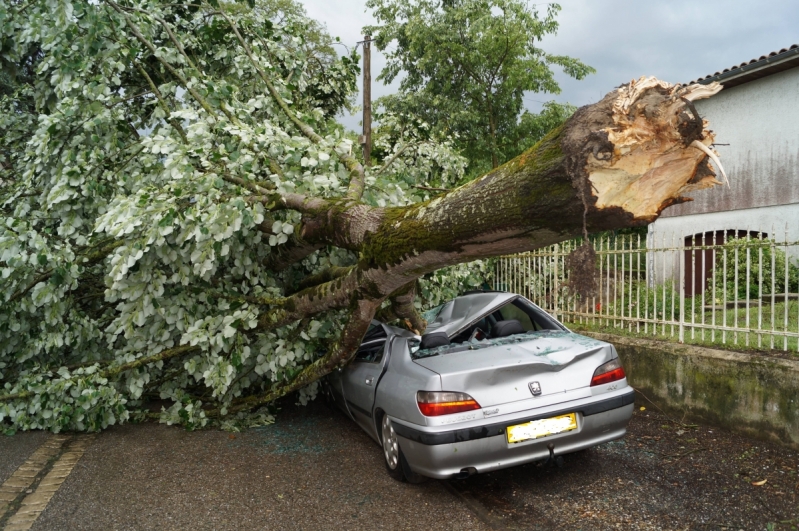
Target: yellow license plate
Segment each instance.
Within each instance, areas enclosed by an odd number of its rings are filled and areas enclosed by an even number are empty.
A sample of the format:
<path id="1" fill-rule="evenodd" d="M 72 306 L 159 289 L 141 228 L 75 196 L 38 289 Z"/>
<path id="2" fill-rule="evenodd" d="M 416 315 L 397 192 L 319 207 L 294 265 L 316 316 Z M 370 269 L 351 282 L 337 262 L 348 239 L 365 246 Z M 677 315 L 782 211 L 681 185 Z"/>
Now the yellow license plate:
<path id="1" fill-rule="evenodd" d="M 550 418 L 531 421 L 523 424 L 509 426 L 506 430 L 506 434 L 508 443 L 515 443 L 573 430 L 577 428 L 576 416 L 575 413 L 571 413 Z"/>

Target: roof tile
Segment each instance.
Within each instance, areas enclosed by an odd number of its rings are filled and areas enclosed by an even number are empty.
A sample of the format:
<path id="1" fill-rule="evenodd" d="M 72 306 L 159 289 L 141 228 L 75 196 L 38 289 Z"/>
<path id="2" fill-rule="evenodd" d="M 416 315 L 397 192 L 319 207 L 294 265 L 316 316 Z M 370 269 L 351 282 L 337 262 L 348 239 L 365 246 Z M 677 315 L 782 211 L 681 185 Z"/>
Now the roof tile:
<path id="1" fill-rule="evenodd" d="M 789 47 L 780 49 L 779 51 L 772 51 L 767 55 L 763 55 L 758 58 L 755 58 L 741 64 L 726 68 L 721 71 L 716 71 L 715 73 L 704 76 L 691 81 L 687 84 L 693 84 L 712 77 L 738 69 L 757 62 L 771 58 L 795 49 L 799 48 L 799 44 L 794 44 Z"/>

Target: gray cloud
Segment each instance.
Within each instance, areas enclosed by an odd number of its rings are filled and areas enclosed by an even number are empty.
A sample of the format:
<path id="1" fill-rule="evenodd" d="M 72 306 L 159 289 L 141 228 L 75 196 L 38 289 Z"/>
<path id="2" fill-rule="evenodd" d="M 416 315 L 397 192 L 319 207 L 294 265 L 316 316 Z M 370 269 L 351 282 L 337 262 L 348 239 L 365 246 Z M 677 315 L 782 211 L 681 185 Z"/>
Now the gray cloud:
<path id="1" fill-rule="evenodd" d="M 777 0 L 753 2 L 721 0 L 660 0 L 656 1 L 616 0 L 561 0 L 560 29 L 556 36 L 546 38 L 540 45 L 549 53 L 573 56 L 596 68 L 597 73 L 581 81 L 574 81 L 558 71 L 557 76 L 563 91 L 558 95 L 528 93 L 524 100 L 531 111 L 540 109 L 541 102 L 551 100 L 583 105 L 596 101 L 617 85 L 643 75 L 652 75 L 671 82 L 686 82 L 799 42 L 799 14 L 795 0 Z M 351 46 L 362 39 L 361 28 L 374 22 L 370 13 L 365 13 L 365 0 L 303 0 L 309 15 L 325 23 L 333 36 L 339 36 L 344 44 Z M 372 75 L 374 79 L 385 63 L 381 53 L 372 51 Z M 387 87 L 373 81 L 373 98 L 396 91 L 397 83 Z M 359 130 L 359 117 L 343 116 L 340 121 L 350 129 Z"/>

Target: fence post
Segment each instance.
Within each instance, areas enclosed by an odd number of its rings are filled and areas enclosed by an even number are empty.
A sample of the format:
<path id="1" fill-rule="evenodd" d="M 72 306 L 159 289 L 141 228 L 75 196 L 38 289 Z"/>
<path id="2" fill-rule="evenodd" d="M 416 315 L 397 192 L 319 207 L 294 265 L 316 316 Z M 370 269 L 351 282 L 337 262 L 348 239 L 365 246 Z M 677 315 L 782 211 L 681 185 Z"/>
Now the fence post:
<path id="1" fill-rule="evenodd" d="M 681 239 L 678 246 L 679 258 L 679 273 L 680 277 L 679 288 L 680 305 L 679 340 L 680 343 L 684 343 L 685 304 L 685 244 L 684 239 Z"/>
<path id="2" fill-rule="evenodd" d="M 789 226 L 786 222 L 785 229 L 785 244 L 784 248 L 785 260 L 784 272 L 785 270 L 784 287 L 784 300 L 783 298 L 784 306 L 784 326 L 783 330 L 785 331 L 784 340 L 784 345 L 783 350 L 787 352 L 788 350 L 788 334 L 787 336 L 789 321 L 789 279 L 790 259 L 788 243 L 789 239 Z"/>
<path id="3" fill-rule="evenodd" d="M 555 244 L 554 249 L 554 277 L 553 288 L 554 294 L 553 301 L 555 318 L 559 320 L 559 305 L 560 287 L 558 267 L 559 255 L 559 244 Z"/>

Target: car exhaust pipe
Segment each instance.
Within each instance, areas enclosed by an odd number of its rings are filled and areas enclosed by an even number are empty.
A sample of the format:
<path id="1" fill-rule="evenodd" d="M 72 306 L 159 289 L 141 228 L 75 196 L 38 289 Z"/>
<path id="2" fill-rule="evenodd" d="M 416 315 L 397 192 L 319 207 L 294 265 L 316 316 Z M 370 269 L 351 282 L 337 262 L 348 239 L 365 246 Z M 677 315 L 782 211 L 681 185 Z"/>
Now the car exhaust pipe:
<path id="1" fill-rule="evenodd" d="M 471 476 L 477 473 L 477 469 L 473 467 L 462 468 L 461 471 L 453 476 L 454 479 L 466 479 Z"/>

